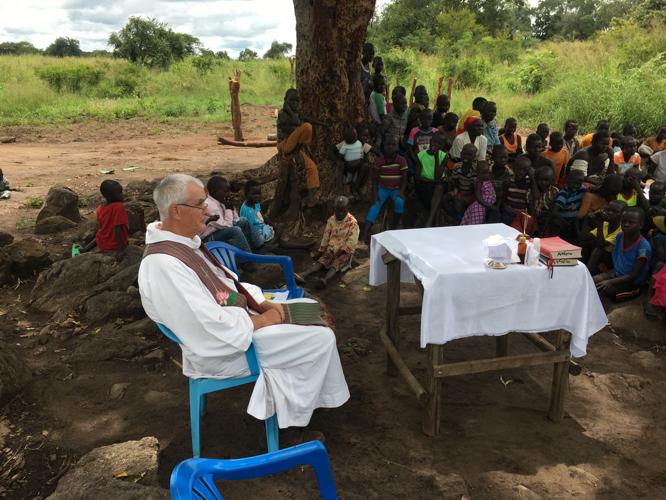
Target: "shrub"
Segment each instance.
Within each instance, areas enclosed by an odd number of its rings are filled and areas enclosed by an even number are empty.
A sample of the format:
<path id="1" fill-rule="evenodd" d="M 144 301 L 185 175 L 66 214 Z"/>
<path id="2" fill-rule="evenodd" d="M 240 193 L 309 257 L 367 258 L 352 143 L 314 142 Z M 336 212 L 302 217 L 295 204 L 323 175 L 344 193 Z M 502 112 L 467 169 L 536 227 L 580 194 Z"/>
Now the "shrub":
<path id="1" fill-rule="evenodd" d="M 52 89 L 59 93 L 66 91 L 74 93 L 79 93 L 87 87 L 94 87 L 98 85 L 104 74 L 104 69 L 83 65 L 61 67 L 53 66 L 36 69 L 37 76 L 48 84 Z"/>
<path id="2" fill-rule="evenodd" d="M 534 53 L 528 55 L 519 66 L 516 72 L 516 78 L 508 86 L 514 90 L 526 92 L 531 94 L 535 94 L 542 91 L 553 84 L 557 63 L 557 59 L 553 53 L 549 51 Z"/>

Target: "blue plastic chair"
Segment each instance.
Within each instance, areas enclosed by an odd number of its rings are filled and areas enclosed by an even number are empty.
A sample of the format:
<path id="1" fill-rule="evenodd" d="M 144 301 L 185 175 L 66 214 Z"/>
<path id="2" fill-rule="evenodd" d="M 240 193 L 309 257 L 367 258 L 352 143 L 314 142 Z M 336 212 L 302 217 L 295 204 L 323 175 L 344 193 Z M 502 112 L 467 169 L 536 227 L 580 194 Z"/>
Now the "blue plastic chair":
<path id="1" fill-rule="evenodd" d="M 259 366 L 254 345 L 252 343 L 245 353 L 251 374 L 247 377 L 223 379 L 199 378 L 189 378 L 190 421 L 193 456 L 200 457 L 200 418 L 206 414 L 207 408 L 207 394 L 218 391 L 256 382 L 259 374 Z M 279 432 L 276 414 L 265 421 L 267 448 L 270 453 L 279 450 Z M 156 323 L 161 332 L 171 340 L 181 345 L 180 339 L 168 328 L 164 324 Z"/>
<path id="2" fill-rule="evenodd" d="M 222 242 L 212 241 L 205 244 L 207 248 L 218 260 L 223 265 L 238 275 L 237 259 L 241 262 L 250 262 L 260 264 L 270 263 L 279 264 L 282 268 L 286 284 L 289 291 L 288 299 L 304 298 L 304 290 L 297 286 L 294 276 L 292 260 L 289 256 L 259 255 L 243 251 L 232 245 Z M 282 292 L 284 289 L 263 290 L 268 293 Z"/>
<path id="3" fill-rule="evenodd" d="M 284 471 L 294 467 L 309 465 L 314 468 L 320 491 L 323 500 L 337 500 L 337 495 L 327 452 L 325 447 L 320 441 L 311 441 L 293 447 L 253 457 L 237 459 L 205 459 L 195 458 L 186 460 L 178 464 L 172 472 L 170 482 L 170 490 L 173 500 L 223 500 L 222 496 L 214 483 L 214 480 L 236 480 L 256 478 Z"/>

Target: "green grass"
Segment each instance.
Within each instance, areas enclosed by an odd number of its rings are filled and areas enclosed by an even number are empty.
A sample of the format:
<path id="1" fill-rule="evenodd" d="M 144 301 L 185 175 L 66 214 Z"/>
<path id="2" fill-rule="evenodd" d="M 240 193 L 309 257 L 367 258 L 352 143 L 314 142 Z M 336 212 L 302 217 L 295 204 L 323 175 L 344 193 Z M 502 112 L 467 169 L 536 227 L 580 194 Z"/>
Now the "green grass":
<path id="1" fill-rule="evenodd" d="M 44 199 L 40 196 L 33 196 L 23 201 L 23 206 L 26 208 L 37 209 L 41 208 L 44 202 Z"/>
<path id="2" fill-rule="evenodd" d="M 666 93 L 666 26 L 660 25 L 649 31 L 625 21 L 590 40 L 579 42 L 521 42 L 484 38 L 455 57 L 451 54 L 427 55 L 409 50 L 393 49 L 384 54 L 389 83 L 393 87 L 397 79 L 409 90 L 413 76 L 429 89 L 433 103 L 438 76 L 456 76 L 451 110 L 463 114 L 475 96 L 482 95 L 497 102 L 499 123 L 509 116 L 517 117 L 520 127 L 533 128 L 543 120 L 558 130 L 568 118 L 578 119 L 581 131 L 591 130 L 599 119 L 608 118 L 614 131 L 630 121 L 642 135 L 652 134 L 666 119 L 664 100 Z M 123 60 L 108 58 L 55 58 L 35 56 L 0 56 L 0 125 L 15 125 L 71 122 L 92 119 L 108 121 L 141 117 L 162 121 L 184 119 L 206 122 L 230 120 L 228 78 L 236 68 L 241 70 L 241 103 L 279 106 L 291 79 L 288 60 L 239 62 L 214 60 L 211 64 L 197 64 L 190 59 L 179 62 L 166 71 L 144 69 Z"/>

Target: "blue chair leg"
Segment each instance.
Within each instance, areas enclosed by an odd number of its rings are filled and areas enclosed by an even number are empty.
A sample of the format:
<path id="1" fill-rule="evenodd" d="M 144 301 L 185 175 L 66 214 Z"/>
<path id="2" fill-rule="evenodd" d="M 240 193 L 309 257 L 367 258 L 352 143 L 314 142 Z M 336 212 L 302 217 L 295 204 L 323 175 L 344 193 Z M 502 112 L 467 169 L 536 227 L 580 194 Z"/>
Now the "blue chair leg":
<path id="1" fill-rule="evenodd" d="M 193 457 L 200 457 L 200 417 L 202 397 L 199 392 L 196 386 L 190 385 L 190 413 L 191 433 Z"/>
<path id="2" fill-rule="evenodd" d="M 203 394 L 200 398 L 201 399 L 200 408 L 201 408 L 200 413 L 201 417 L 205 416 L 207 413 L 207 394 Z"/>
<path id="3" fill-rule="evenodd" d="M 277 419 L 276 414 L 265 420 L 266 433 L 267 439 L 267 444 L 268 452 L 273 452 L 279 450 L 279 431 Z"/>

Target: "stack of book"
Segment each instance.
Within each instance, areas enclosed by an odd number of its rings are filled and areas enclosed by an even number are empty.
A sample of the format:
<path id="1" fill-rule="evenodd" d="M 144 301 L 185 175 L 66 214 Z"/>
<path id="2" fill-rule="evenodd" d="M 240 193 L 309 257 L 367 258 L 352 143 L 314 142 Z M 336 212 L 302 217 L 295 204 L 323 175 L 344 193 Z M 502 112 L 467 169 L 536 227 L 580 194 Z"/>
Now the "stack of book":
<path id="1" fill-rule="evenodd" d="M 558 237 L 541 238 L 540 255 L 540 261 L 548 267 L 561 266 L 573 266 L 577 265 L 578 261 L 582 256 L 582 249 Z"/>

